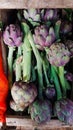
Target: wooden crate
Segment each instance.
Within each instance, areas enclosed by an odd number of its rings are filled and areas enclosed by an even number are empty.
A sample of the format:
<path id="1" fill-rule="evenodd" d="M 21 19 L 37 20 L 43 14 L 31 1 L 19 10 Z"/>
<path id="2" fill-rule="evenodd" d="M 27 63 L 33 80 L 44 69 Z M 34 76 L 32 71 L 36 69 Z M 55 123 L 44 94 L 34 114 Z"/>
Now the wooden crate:
<path id="1" fill-rule="evenodd" d="M 15 1 L 7 0 L 0 0 L 0 19 L 3 19 L 1 20 L 6 21 L 7 19 L 6 15 L 8 15 L 6 14 L 10 12 L 9 8 L 10 9 L 16 9 L 31 8 L 73 8 L 73 1 L 71 0 L 39 0 L 41 1 L 37 0 L 13 0 Z M 56 119 L 52 119 L 51 121 L 46 123 L 46 124 L 41 125 L 37 125 L 28 117 L 23 117 L 17 116 L 7 115 L 6 122 L 6 126 L 5 124 L 3 128 L 6 128 L 8 130 L 16 130 L 14 129 L 19 130 L 73 130 L 73 126 L 70 126 L 63 123 Z M 6 66 L 6 60 L 5 56 L 6 58 L 5 52 L 3 55 L 3 57 L 5 66 Z M 2 44 L 2 47 L 3 51 L 5 51 L 5 48 Z M 6 71 L 6 67 L 3 68 L 5 68 L 5 73 Z M 0 126 L 2 125 L 1 123 Z"/>
<path id="2" fill-rule="evenodd" d="M 34 8 L 32 7 L 37 8 L 73 8 L 73 1 L 71 0 L 13 0 L 15 1 L 9 0 L 0 0 L 0 8 L 3 9 L 12 9 L 16 8 L 14 9 L 19 8 L 19 9 L 26 8 Z"/>
<path id="3" fill-rule="evenodd" d="M 51 121 L 46 123 L 47 124 L 38 125 L 34 123 L 36 122 L 34 122 L 30 119 L 26 117 L 27 118 L 23 117 L 24 118 L 20 117 L 15 117 L 15 118 L 11 116 L 8 116 L 6 120 L 7 120 L 7 126 L 17 126 L 16 129 L 21 128 L 21 130 L 73 130 L 73 126 L 71 126 L 67 125 L 62 122 L 61 122 L 58 120 L 57 119 L 55 120 L 52 119 Z"/>
<path id="4" fill-rule="evenodd" d="M 43 124 L 39 125 L 38 123 L 38 125 L 28 117 L 15 116 L 9 115 L 11 116 L 7 116 L 6 120 L 6 124 L 4 124 L 3 128 L 7 128 L 4 130 L 73 130 L 73 126 L 66 125 L 65 123 L 58 121 L 60 120 L 54 119 L 56 120 L 52 119 L 50 122 L 46 122 L 46 124 Z"/>

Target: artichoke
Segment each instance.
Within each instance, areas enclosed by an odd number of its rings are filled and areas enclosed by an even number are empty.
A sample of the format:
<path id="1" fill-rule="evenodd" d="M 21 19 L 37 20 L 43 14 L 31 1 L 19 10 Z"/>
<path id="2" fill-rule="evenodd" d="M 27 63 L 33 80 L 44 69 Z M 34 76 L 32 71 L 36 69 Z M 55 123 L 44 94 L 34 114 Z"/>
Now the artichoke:
<path id="1" fill-rule="evenodd" d="M 42 50 L 44 47 L 49 47 L 55 40 L 55 33 L 53 27 L 51 27 L 48 29 L 45 25 L 41 25 L 41 26 L 36 27 L 34 31 L 34 36 L 33 34 L 34 41 L 38 48 Z"/>
<path id="2" fill-rule="evenodd" d="M 70 52 L 70 57 L 73 57 L 73 41 L 71 40 L 67 40 L 67 42 L 66 40 L 64 44 L 68 47 L 68 48 Z"/>
<path id="3" fill-rule="evenodd" d="M 29 113 L 31 114 L 31 118 L 37 123 L 44 123 L 50 120 L 51 119 L 52 109 L 51 103 L 47 100 L 36 100 L 36 101 L 32 103 L 29 107 Z"/>
<path id="4" fill-rule="evenodd" d="M 41 9 L 36 9 L 32 8 L 30 9 L 25 9 L 23 10 L 23 14 L 24 18 L 32 24 L 32 26 L 34 26 L 39 25 L 39 24 L 41 21 L 41 16 L 43 15 L 43 11 L 39 10 Z"/>
<path id="5" fill-rule="evenodd" d="M 48 51 L 47 57 L 50 63 L 51 64 L 55 66 L 63 66 L 67 63 L 69 62 L 70 58 L 70 53 L 67 47 L 62 43 L 55 43 L 51 45 Z"/>
<path id="6" fill-rule="evenodd" d="M 63 91 L 63 97 L 66 97 L 66 90 L 69 89 L 70 89 L 70 85 L 69 84 L 66 80 L 64 76 L 64 66 L 69 62 L 70 58 L 70 52 L 67 47 L 67 45 L 66 47 L 63 43 L 59 43 L 55 42 L 56 43 L 53 43 L 50 47 L 46 49 L 47 54 L 47 58 L 50 63 L 50 64 L 54 66 L 57 73 L 59 77 L 60 81 Z"/>
<path id="7" fill-rule="evenodd" d="M 29 109 L 29 113 L 31 114 L 31 118 L 37 122 L 35 123 L 43 123 L 50 120 L 51 116 L 51 103 L 48 101 L 43 99 L 43 84 L 44 86 L 43 81 L 43 61 L 41 56 L 38 50 L 35 45 L 32 33 L 30 31 L 28 34 L 28 38 L 32 48 L 34 54 L 37 62 L 37 71 L 38 85 L 38 99 L 40 100 L 37 100 L 31 104 L 30 108 Z"/>
<path id="8" fill-rule="evenodd" d="M 19 26 L 18 25 L 10 24 L 10 25 L 6 27 L 3 33 L 3 39 L 5 44 L 12 47 L 14 46 L 18 46 L 17 47 L 21 45 L 22 39 L 22 33 Z"/>
<path id="9" fill-rule="evenodd" d="M 45 9 L 44 12 L 43 18 L 41 18 L 45 21 L 52 20 L 57 20 L 59 16 L 58 15 L 58 9 Z"/>
<path id="10" fill-rule="evenodd" d="M 8 25 L 5 29 L 3 33 L 3 40 L 6 45 L 8 45 L 9 49 L 8 56 L 8 76 L 10 89 L 12 86 L 12 82 L 13 76 L 12 71 L 13 57 L 13 53 L 15 49 L 15 47 L 17 47 L 21 45 L 22 43 L 22 33 L 20 27 L 17 25 L 12 24 Z"/>
<path id="11" fill-rule="evenodd" d="M 69 34 L 72 30 L 72 26 L 71 22 L 66 21 L 62 21 L 61 24 L 60 32 L 64 35 Z"/>
<path id="12" fill-rule="evenodd" d="M 31 8 L 32 9 L 24 9 L 23 12 L 24 18 L 28 20 L 31 19 L 31 20 L 39 22 L 40 20 L 40 10 L 39 9 L 35 9 Z"/>
<path id="13" fill-rule="evenodd" d="M 56 91 L 54 87 L 47 87 L 45 90 L 45 94 L 47 98 L 51 100 L 55 99 L 56 93 Z"/>
<path id="14" fill-rule="evenodd" d="M 18 112 L 19 111 L 24 111 L 24 107 L 25 108 L 22 104 L 22 106 L 19 104 L 15 103 L 15 101 L 11 100 L 10 103 L 10 108 L 13 109 L 13 110 Z"/>
<path id="15" fill-rule="evenodd" d="M 59 120 L 60 120 L 70 125 L 73 125 L 73 102 L 71 100 L 67 99 L 61 99 L 55 103 L 55 112 Z"/>
<path id="16" fill-rule="evenodd" d="M 53 78 L 56 90 L 57 96 L 57 101 L 55 103 L 54 109 L 55 108 L 54 110 L 55 114 L 58 118 L 60 120 L 66 123 L 71 125 L 73 122 L 73 109 L 72 111 L 73 107 L 73 102 L 66 98 L 63 98 L 64 95 L 62 95 L 67 93 L 64 93 L 66 88 L 65 84 L 66 86 L 66 84 L 63 80 L 65 79 L 63 79 L 61 83 L 63 82 L 62 87 L 62 88 L 61 90 L 60 83 L 58 77 L 58 75 L 59 71 L 58 74 L 56 69 L 55 71 L 55 67 L 51 65 L 51 71 Z M 60 77 L 61 79 L 61 74 Z M 62 71 L 61 73 L 63 73 Z"/>
<path id="17" fill-rule="evenodd" d="M 68 71 L 65 75 L 66 79 L 71 82 L 73 81 L 73 74 L 69 72 Z"/>
<path id="18" fill-rule="evenodd" d="M 29 21 L 35 23 L 33 22 L 38 22 L 36 23 L 41 22 L 43 21 L 44 22 L 50 20 L 54 20 L 58 19 L 59 15 L 58 17 L 58 9 L 36 9 L 33 8 L 29 9 L 24 9 L 23 12 L 24 18 Z"/>
<path id="19" fill-rule="evenodd" d="M 29 105 L 33 102 L 37 95 L 37 91 L 36 86 L 32 83 L 27 83 L 19 81 L 18 81 L 14 83 L 11 90 L 11 94 L 14 101 L 17 106 L 19 105 L 19 106 L 23 108 L 23 109 Z M 10 106 L 13 106 L 13 102 L 12 103 L 11 101 Z M 15 109 L 14 107 L 13 109 Z"/>
<path id="20" fill-rule="evenodd" d="M 57 101 L 55 103 L 54 110 L 54 114 L 57 116 L 59 120 L 71 125 L 72 125 L 73 121 L 73 109 L 72 111 L 73 107 L 73 102 L 66 98 L 63 98 L 62 94 L 64 94 L 65 90 L 66 87 L 64 86 L 63 85 L 61 90 L 59 79 L 58 81 L 58 77 L 57 70 L 55 70 L 55 67 L 51 65 L 51 72 L 53 76 L 53 79 L 54 81 L 57 94 Z M 64 85 L 64 84 L 65 83 L 61 84 Z"/>

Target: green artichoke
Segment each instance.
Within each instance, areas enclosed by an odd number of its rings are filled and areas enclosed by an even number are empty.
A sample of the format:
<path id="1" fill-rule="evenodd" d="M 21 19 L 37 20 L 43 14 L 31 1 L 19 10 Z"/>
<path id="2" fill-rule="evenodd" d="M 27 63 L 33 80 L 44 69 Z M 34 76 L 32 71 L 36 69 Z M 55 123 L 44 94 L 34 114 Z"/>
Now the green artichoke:
<path id="1" fill-rule="evenodd" d="M 43 11 L 39 10 L 41 9 L 36 9 L 32 8 L 30 9 L 25 9 L 23 10 L 23 14 L 24 18 L 32 24 L 32 26 L 34 26 L 39 25 L 39 24 L 41 21 L 41 16 L 43 15 Z"/>
<path id="2" fill-rule="evenodd" d="M 36 100 L 36 101 L 32 103 L 29 107 L 29 112 L 31 116 L 32 119 L 37 123 L 44 123 L 48 121 L 50 121 L 52 112 L 52 108 L 51 103 L 47 100 Z"/>
<path id="3" fill-rule="evenodd" d="M 32 9 L 24 9 L 23 12 L 24 18 L 28 20 L 30 19 L 34 21 L 38 21 L 36 22 L 40 21 L 40 10 L 39 9 L 35 9 L 31 8 Z"/>

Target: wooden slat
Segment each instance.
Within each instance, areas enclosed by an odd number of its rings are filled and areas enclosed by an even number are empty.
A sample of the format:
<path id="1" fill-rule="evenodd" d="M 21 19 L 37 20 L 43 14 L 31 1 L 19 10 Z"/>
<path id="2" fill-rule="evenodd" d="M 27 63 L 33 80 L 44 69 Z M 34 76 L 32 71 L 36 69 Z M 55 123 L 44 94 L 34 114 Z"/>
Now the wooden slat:
<path id="1" fill-rule="evenodd" d="M 18 9 L 27 8 L 73 8 L 73 0 L 0 0 L 0 8 L 3 9 L 13 9 L 20 8 Z"/>
<path id="2" fill-rule="evenodd" d="M 9 126 L 17 126 L 17 130 L 19 128 L 21 128 L 21 130 L 73 130 L 73 126 L 71 126 L 67 125 L 62 122 L 61 122 L 58 120 L 53 120 L 53 119 L 49 122 L 45 123 L 47 124 L 38 125 L 34 123 L 31 119 L 22 117 L 16 117 L 8 116 L 6 119 L 6 125 Z"/>

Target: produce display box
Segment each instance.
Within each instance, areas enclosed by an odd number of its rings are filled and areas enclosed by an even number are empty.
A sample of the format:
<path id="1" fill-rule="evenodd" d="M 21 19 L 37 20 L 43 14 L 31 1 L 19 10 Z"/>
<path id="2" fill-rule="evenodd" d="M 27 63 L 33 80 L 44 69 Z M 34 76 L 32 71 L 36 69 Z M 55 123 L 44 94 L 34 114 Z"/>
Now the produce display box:
<path id="1" fill-rule="evenodd" d="M 16 9 L 20 8 L 18 9 L 29 8 L 34 8 L 32 7 L 37 8 L 73 8 L 73 1 L 71 0 L 54 0 L 56 1 L 52 0 L 39 0 L 41 1 L 37 0 L 33 1 L 35 0 L 16 0 L 12 1 L 8 0 L 0 0 L 0 8 L 3 9 L 11 9 L 18 8 Z"/>
<path id="2" fill-rule="evenodd" d="M 1 20 L 6 21 L 7 12 L 8 13 L 9 13 L 11 9 L 16 9 L 31 8 L 73 8 L 73 1 L 71 0 L 39 0 L 41 1 L 37 0 L 16 0 L 12 1 L 8 0 L 0 0 L 0 18 Z M 8 130 L 73 130 L 73 126 L 67 125 L 63 123 L 56 119 L 51 119 L 51 121 L 46 123 L 47 124 L 38 125 L 31 120 L 30 117 L 18 115 L 13 115 L 10 111 L 9 114 L 7 116 L 6 121 L 6 125 L 3 125 L 3 129 L 7 128 L 5 129 Z M 3 54 L 4 66 L 5 72 L 7 71 L 6 68 L 7 68 L 6 59 L 6 53 Z M 4 45 L 2 45 L 2 51 L 6 51 L 6 49 Z M 73 66 L 73 60 L 71 63 L 71 66 Z M 0 125 L 2 129 L 2 124 L 0 124 Z M 73 73 L 73 69 L 72 67 L 72 71 Z"/>

